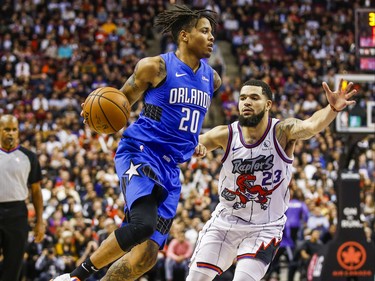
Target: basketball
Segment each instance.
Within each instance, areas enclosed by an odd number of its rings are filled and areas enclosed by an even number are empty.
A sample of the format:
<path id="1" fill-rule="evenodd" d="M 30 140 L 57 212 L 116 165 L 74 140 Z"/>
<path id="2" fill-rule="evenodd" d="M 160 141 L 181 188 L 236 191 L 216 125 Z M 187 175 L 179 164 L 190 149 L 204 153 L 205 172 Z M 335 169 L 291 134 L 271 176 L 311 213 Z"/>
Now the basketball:
<path id="1" fill-rule="evenodd" d="M 85 122 L 90 128 L 92 130 L 98 133 L 107 134 L 112 134 L 117 132 L 127 125 L 127 123 L 131 109 L 129 102 L 125 95 L 117 89 L 112 87 L 99 87 L 89 94 L 85 101 L 83 109 L 83 115 Z"/>

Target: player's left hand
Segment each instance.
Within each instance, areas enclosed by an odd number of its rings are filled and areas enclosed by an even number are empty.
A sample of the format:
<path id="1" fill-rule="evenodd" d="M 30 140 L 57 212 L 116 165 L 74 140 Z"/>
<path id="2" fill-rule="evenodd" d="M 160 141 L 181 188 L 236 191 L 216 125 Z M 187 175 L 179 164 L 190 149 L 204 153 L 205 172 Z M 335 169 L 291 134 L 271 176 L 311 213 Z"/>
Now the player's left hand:
<path id="1" fill-rule="evenodd" d="M 352 86 L 353 86 L 353 82 L 349 82 L 345 89 L 342 88 L 343 83 L 343 79 L 341 79 L 339 84 L 339 88 L 334 92 L 332 92 L 326 82 L 323 82 L 322 85 L 325 91 L 327 99 L 330 105 L 337 111 L 341 111 L 347 107 L 349 105 L 355 104 L 356 102 L 352 100 L 349 100 L 352 96 L 356 94 L 357 92 L 355 89 L 351 90 Z"/>
<path id="2" fill-rule="evenodd" d="M 199 143 L 198 144 L 195 149 L 193 156 L 198 158 L 202 158 L 206 156 L 207 152 L 207 150 L 205 146 L 203 144 Z"/>
<path id="3" fill-rule="evenodd" d="M 40 243 L 44 238 L 45 234 L 45 226 L 43 222 L 37 222 L 34 228 L 34 240 L 36 243 Z"/>

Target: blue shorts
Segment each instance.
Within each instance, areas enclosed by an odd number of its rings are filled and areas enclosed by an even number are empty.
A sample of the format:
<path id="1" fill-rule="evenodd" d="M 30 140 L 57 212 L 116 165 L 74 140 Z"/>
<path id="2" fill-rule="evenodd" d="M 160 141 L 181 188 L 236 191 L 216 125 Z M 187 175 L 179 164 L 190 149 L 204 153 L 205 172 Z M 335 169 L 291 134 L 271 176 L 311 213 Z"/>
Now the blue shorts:
<path id="1" fill-rule="evenodd" d="M 151 194 L 155 186 L 157 186 L 162 189 L 162 195 L 160 198 L 158 209 L 158 225 L 157 229 L 149 239 L 155 241 L 162 248 L 168 236 L 169 228 L 175 215 L 180 196 L 181 189 L 181 185 L 179 177 L 180 170 L 177 164 L 169 157 L 164 155 L 160 155 L 143 144 L 133 139 L 122 138 L 119 144 L 115 158 L 116 171 L 120 179 L 120 183 L 125 201 L 125 212 L 131 209 L 133 203 L 139 198 Z"/>

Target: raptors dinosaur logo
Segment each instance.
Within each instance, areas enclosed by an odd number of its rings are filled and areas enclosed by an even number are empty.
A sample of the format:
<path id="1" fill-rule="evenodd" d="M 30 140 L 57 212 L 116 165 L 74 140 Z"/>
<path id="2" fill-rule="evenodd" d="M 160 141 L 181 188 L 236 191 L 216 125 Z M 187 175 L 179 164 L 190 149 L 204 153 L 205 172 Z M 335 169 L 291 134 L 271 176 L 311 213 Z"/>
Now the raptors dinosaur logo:
<path id="1" fill-rule="evenodd" d="M 233 208 L 237 210 L 241 208 L 245 208 L 247 202 L 252 201 L 260 204 L 262 209 L 265 210 L 268 208 L 268 204 L 269 197 L 273 192 L 275 190 L 280 186 L 284 179 L 283 179 L 276 185 L 272 189 L 268 190 L 268 189 L 259 185 L 254 185 L 255 179 L 256 181 L 256 176 L 249 174 L 242 174 L 237 178 L 236 183 L 238 187 L 235 191 L 230 190 L 227 188 L 224 189 L 221 194 L 225 199 L 229 201 L 233 201 L 238 195 L 240 202 L 234 203 Z"/>

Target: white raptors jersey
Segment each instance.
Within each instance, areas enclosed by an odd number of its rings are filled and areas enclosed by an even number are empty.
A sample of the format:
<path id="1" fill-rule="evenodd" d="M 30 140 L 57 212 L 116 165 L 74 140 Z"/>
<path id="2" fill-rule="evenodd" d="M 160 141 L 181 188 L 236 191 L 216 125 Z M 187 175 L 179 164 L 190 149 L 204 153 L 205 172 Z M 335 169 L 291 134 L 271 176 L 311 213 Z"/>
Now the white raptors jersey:
<path id="1" fill-rule="evenodd" d="M 228 125 L 229 133 L 228 144 L 224 155 L 222 161 L 223 166 L 220 173 L 219 184 L 220 203 L 218 205 L 216 211 L 219 212 L 226 210 L 230 214 L 240 218 L 245 221 L 256 224 L 262 224 L 272 222 L 282 218 L 288 207 L 289 199 L 289 193 L 288 186 L 292 176 L 292 165 L 293 159 L 288 157 L 276 139 L 275 132 L 275 126 L 279 120 L 270 118 L 268 124 L 266 131 L 259 141 L 254 144 L 246 144 L 238 121 Z"/>

